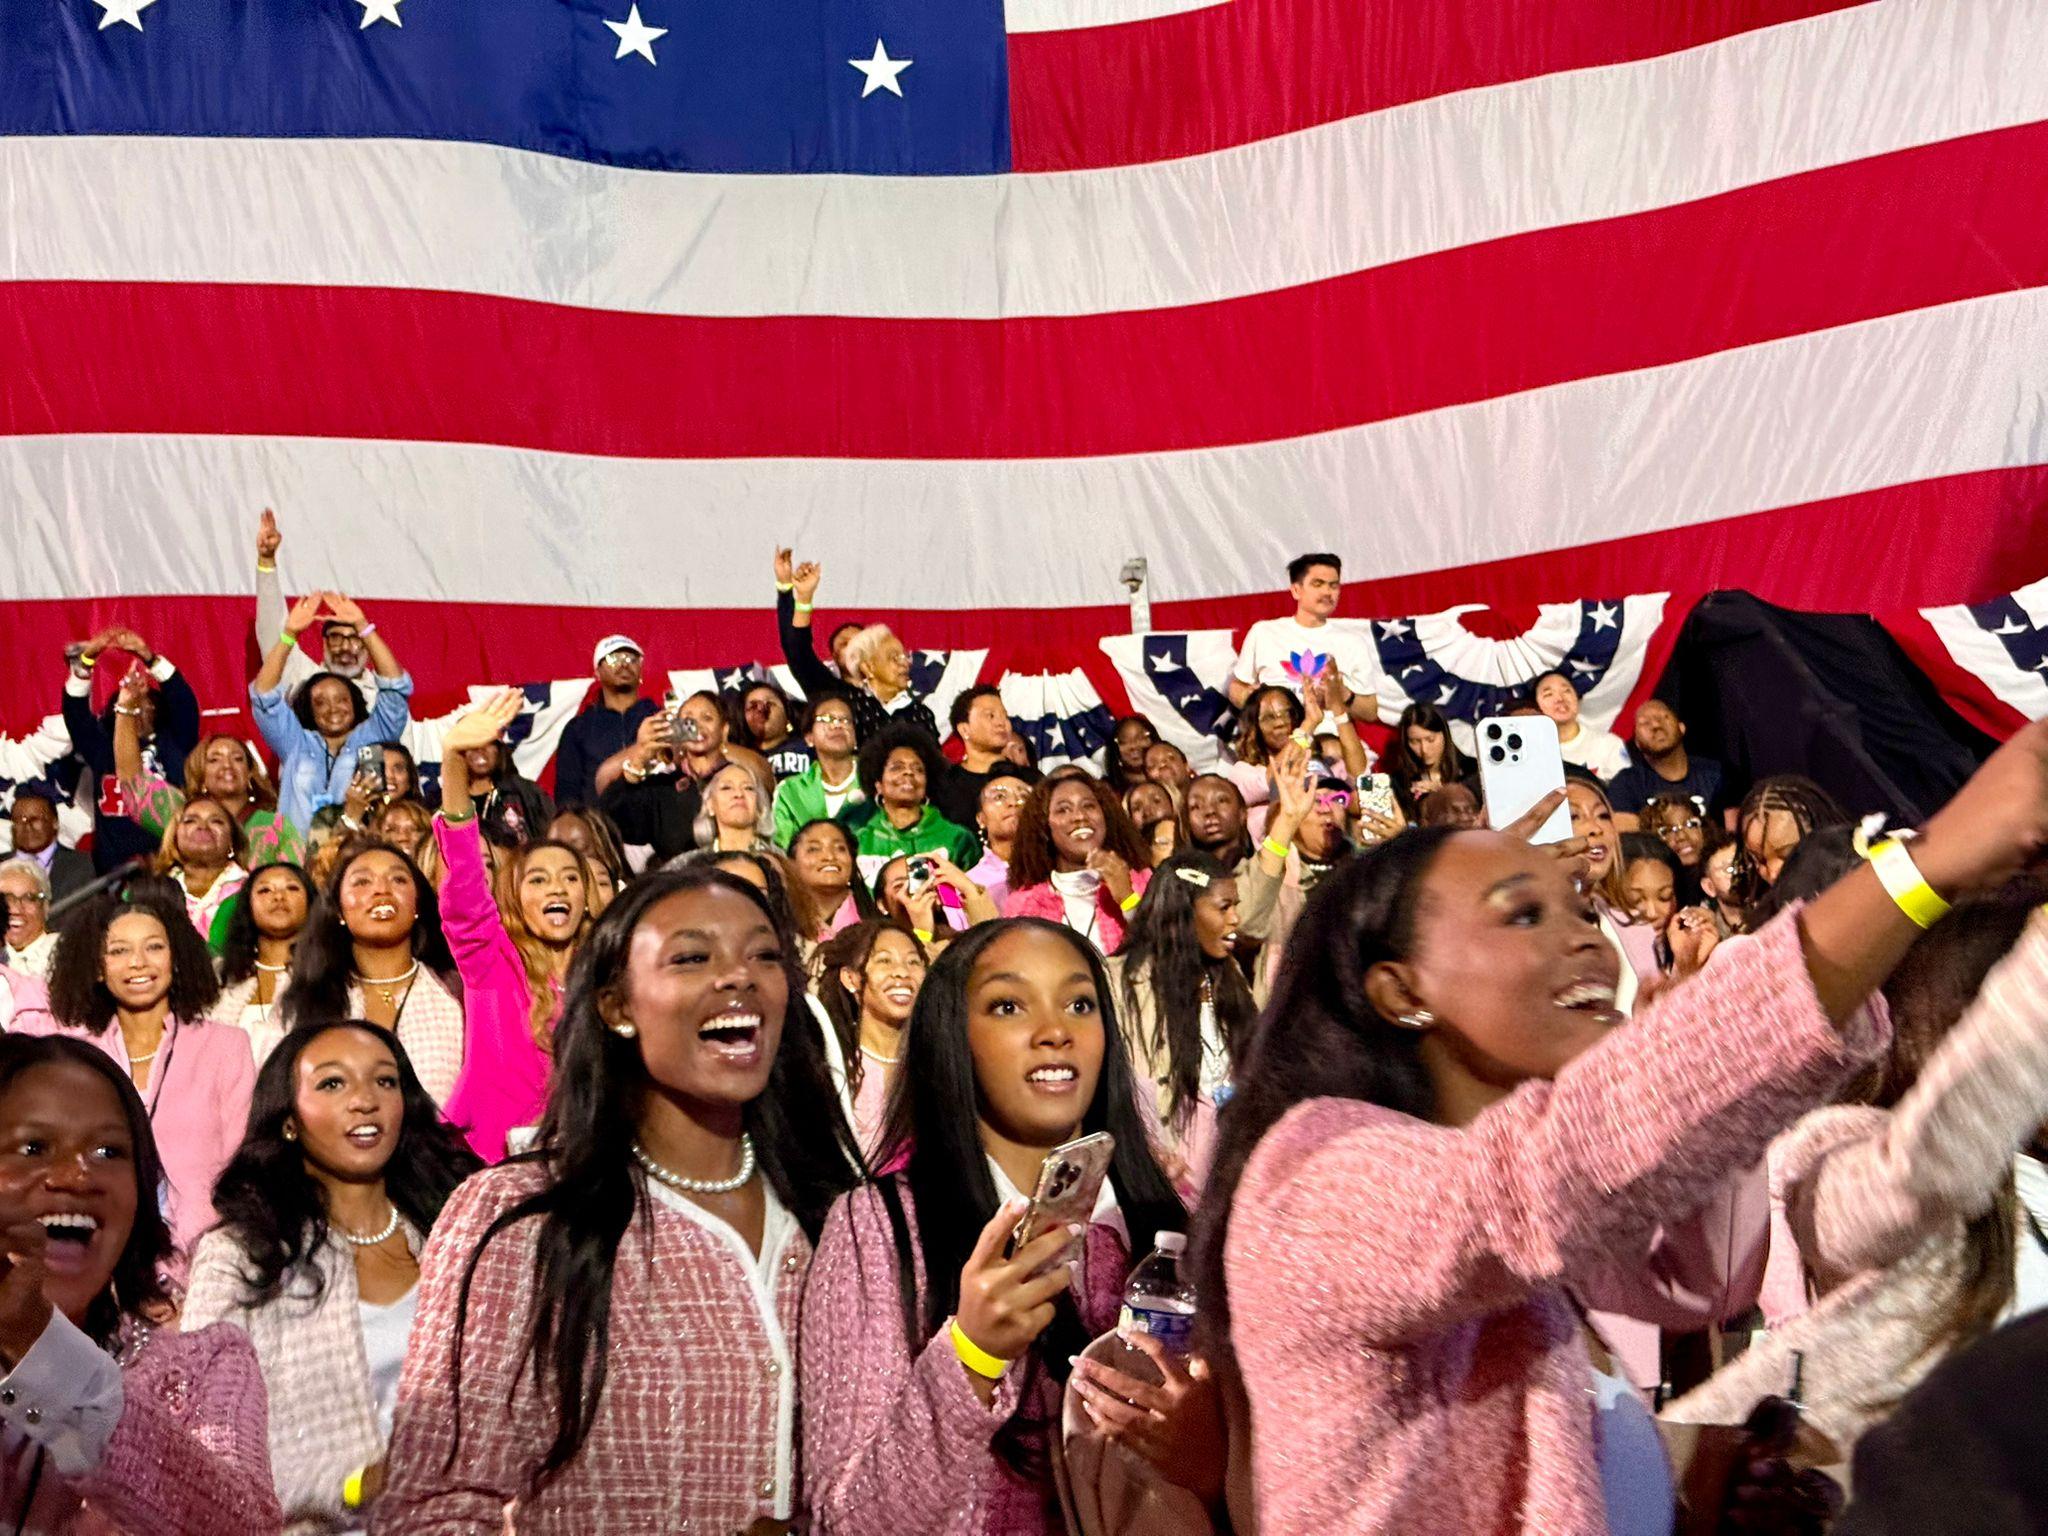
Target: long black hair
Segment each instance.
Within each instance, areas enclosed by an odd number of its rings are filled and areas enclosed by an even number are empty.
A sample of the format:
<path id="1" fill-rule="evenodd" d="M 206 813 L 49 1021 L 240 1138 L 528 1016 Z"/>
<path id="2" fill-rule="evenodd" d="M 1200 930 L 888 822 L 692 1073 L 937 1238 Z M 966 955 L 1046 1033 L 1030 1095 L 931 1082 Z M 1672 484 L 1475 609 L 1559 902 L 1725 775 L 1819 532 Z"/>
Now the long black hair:
<path id="1" fill-rule="evenodd" d="M 1208 854 L 1196 851 L 1178 854 L 1157 868 L 1144 898 L 1132 916 L 1120 954 L 1123 961 L 1123 987 L 1118 1006 L 1129 1011 L 1125 1028 L 1136 1028 L 1135 984 L 1141 972 L 1148 978 L 1156 1005 L 1153 1040 L 1144 1043 L 1155 1058 L 1163 1051 L 1169 1065 L 1171 1093 L 1170 1123 L 1184 1124 L 1199 1097 L 1203 1046 L 1200 1017 L 1204 982 L 1208 982 L 1217 1026 L 1234 1063 L 1258 1010 L 1235 958 L 1210 959 L 1199 945 L 1194 928 L 1194 902 L 1216 882 L 1235 878 L 1233 870 Z"/>
<path id="2" fill-rule="evenodd" d="M 877 918 L 883 914 L 874 894 L 860 874 L 858 861 L 859 849 L 856 839 L 843 823 L 832 817 L 813 817 L 798 827 L 788 841 L 787 849 L 794 862 L 794 850 L 803 837 L 815 828 L 828 828 L 839 836 L 845 845 L 849 878 L 849 894 L 861 919 Z M 836 912 L 819 912 L 821 924 L 831 922 Z"/>
<path id="3" fill-rule="evenodd" d="M 908 940 L 919 957 L 929 966 L 930 956 L 909 925 L 896 918 L 871 918 L 854 923 L 821 944 L 813 962 L 817 973 L 816 994 L 839 1040 L 846 1063 L 848 1093 L 858 1095 L 865 1070 L 865 1060 L 860 1048 L 862 1005 L 860 998 L 847 989 L 839 977 L 843 968 L 864 972 L 875 945 L 883 933 L 896 932 Z"/>
<path id="4" fill-rule="evenodd" d="M 137 1200 L 133 1225 L 115 1265 L 108 1290 L 95 1298 L 88 1308 L 82 1329 L 103 1349 L 115 1348 L 129 1316 L 160 1323 L 172 1308 L 163 1277 L 175 1257 L 171 1231 L 162 1214 L 159 1193 L 165 1178 L 147 1110 L 131 1079 L 99 1048 L 72 1036 L 0 1035 L 0 1096 L 28 1071 L 51 1065 L 76 1065 L 90 1070 L 109 1084 L 121 1105 L 133 1145 Z"/>
<path id="5" fill-rule="evenodd" d="M 288 1031 L 257 1074 L 245 1138 L 216 1180 L 212 1201 L 223 1225 L 233 1233 L 248 1258 L 243 1272 L 246 1305 L 258 1307 L 278 1296 L 288 1281 L 306 1286 L 303 1294 L 317 1298 L 325 1282 L 319 1268 L 305 1262 L 327 1240 L 328 1218 L 323 1188 L 306 1168 L 303 1142 L 285 1137 L 285 1126 L 295 1115 L 298 1063 L 313 1040 L 330 1029 L 352 1029 L 371 1037 L 391 1052 L 397 1065 L 403 1110 L 396 1146 L 383 1174 L 386 1194 L 399 1213 L 423 1234 L 429 1232 L 453 1189 L 483 1165 L 421 1084 L 402 1045 L 391 1031 L 367 1020 L 342 1018 L 302 1024 Z"/>
<path id="6" fill-rule="evenodd" d="M 462 1441 L 462 1353 L 476 1268 L 489 1244 L 518 1223 L 538 1217 L 532 1293 L 538 1299 L 525 1364 L 555 1398 L 555 1433 L 535 1479 L 543 1487 L 574 1459 L 588 1437 L 606 1383 L 612 1280 L 620 1246 L 633 1219 L 651 1224 L 652 1206 L 644 1174 L 632 1154 L 639 1104 L 649 1085 L 638 1042 L 613 1032 L 600 1010 L 623 997 L 633 935 L 652 907 L 680 892 L 715 890 L 740 894 L 773 924 L 775 917 L 759 889 L 723 871 L 699 866 L 646 874 L 622 891 L 577 952 L 568 976 L 547 1106 L 533 1150 L 514 1161 L 542 1163 L 550 1182 L 493 1219 L 464 1266 L 453 1341 L 456 1424 L 448 1463 L 452 1468 Z M 743 1120 L 764 1178 L 815 1243 L 832 1201 L 857 1184 L 863 1164 L 831 1078 L 793 949 L 782 951 L 789 994 L 778 1049 L 764 1093 L 744 1107 Z"/>
<path id="7" fill-rule="evenodd" d="M 73 1029 L 102 1032 L 115 1017 L 116 1002 L 102 980 L 102 956 L 108 929 L 120 916 L 140 912 L 157 918 L 168 936 L 172 965 L 167 1004 L 171 1015 L 187 1025 L 203 1023 L 217 1002 L 220 990 L 209 951 L 187 915 L 182 900 L 165 899 L 136 881 L 130 882 L 124 896 L 104 893 L 67 918 L 53 957 L 48 981 L 49 1009 L 58 1022 Z"/>
<path id="8" fill-rule="evenodd" d="M 913 1359 L 959 1307 L 959 1276 L 978 1239 L 1001 1205 L 980 1133 L 978 1106 L 981 1102 L 968 1035 L 968 992 L 975 965 L 994 942 L 1026 930 L 1055 936 L 1084 961 L 1094 984 L 1105 1039 L 1101 1072 L 1078 1135 L 1107 1131 L 1116 1139 L 1110 1179 L 1133 1241 L 1187 1226 L 1186 1208 L 1153 1155 L 1102 961 L 1095 947 L 1062 925 L 1029 917 L 978 924 L 934 961 L 910 1019 L 875 1167 L 899 1166 L 915 1205 L 916 1247 L 921 1253 L 926 1292 L 919 1307 L 909 1226 L 889 1185 L 883 1186 L 894 1230 L 903 1324 Z M 1091 1341 L 1072 1296 L 1064 1293 L 1055 1301 L 1055 1317 L 1033 1346 L 1027 1371 L 1065 1381 L 1070 1360 Z M 1020 1409 L 996 1435 L 996 1448 L 1012 1468 L 1034 1481 L 1043 1474 L 1042 1455 L 1031 1451 L 1032 1430 L 1043 1430 Z M 1029 1405 L 1037 1398 L 1028 1379 L 1021 1403 Z"/>
<path id="9" fill-rule="evenodd" d="M 1196 1287 L 1201 1300 L 1198 1327 L 1215 1362 L 1231 1360 L 1230 1307 L 1224 1260 L 1232 1204 L 1247 1162 L 1260 1140 L 1295 1105 L 1317 1097 L 1350 1097 L 1428 1121 L 1436 1112 L 1435 1091 L 1420 1053 L 1421 1032 L 1403 1028 L 1379 1014 L 1366 995 L 1366 975 L 1378 963 L 1402 959 L 1414 950 L 1419 890 L 1438 853 L 1455 832 L 1449 828 L 1418 828 L 1345 859 L 1314 889 L 1286 945 L 1271 999 L 1253 1028 L 1231 1099 L 1219 1117 L 1218 1143 L 1190 1243 Z"/>
<path id="10" fill-rule="evenodd" d="M 436 889 L 407 852 L 375 839 L 356 839 L 345 849 L 313 903 L 294 949 L 289 986 L 279 999 L 279 1016 L 287 1029 L 311 1022 L 328 1022 L 350 1016 L 349 986 L 354 967 L 353 941 L 346 927 L 339 894 L 352 863 L 371 853 L 386 853 L 400 860 L 415 886 L 416 914 L 410 944 L 415 959 L 426 969 L 446 973 L 455 967 L 442 929 Z"/>
<path id="11" fill-rule="evenodd" d="M 220 979 L 224 986 L 233 986 L 255 975 L 261 935 L 254 914 L 254 885 L 270 871 L 284 871 L 297 881 L 306 902 L 309 922 L 316 895 L 310 877 L 298 863 L 281 860 L 261 866 L 251 873 L 241 898 L 235 905 L 228 927 L 220 960 Z"/>

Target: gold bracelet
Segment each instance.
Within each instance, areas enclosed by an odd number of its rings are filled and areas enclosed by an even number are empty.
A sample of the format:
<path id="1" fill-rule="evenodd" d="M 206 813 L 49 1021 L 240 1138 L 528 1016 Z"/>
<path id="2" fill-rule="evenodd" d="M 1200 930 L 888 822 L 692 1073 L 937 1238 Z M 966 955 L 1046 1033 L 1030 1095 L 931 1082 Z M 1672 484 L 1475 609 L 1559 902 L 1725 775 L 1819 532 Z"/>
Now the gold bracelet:
<path id="1" fill-rule="evenodd" d="M 968 1370 L 988 1380 L 999 1380 L 1006 1372 L 1010 1363 L 987 1352 L 967 1337 L 955 1318 L 950 1324 L 950 1338 L 957 1357 Z"/>

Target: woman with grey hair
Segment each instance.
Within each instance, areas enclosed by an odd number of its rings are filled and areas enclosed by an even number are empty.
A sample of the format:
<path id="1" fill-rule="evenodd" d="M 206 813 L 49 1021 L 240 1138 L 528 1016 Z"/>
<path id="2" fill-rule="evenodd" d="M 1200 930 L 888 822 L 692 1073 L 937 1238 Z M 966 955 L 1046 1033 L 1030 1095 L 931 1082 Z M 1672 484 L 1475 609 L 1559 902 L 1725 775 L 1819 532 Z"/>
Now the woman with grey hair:
<path id="1" fill-rule="evenodd" d="M 0 863 L 0 897 L 5 901 L 5 948 L 0 960 L 11 970 L 39 979 L 46 979 L 57 938 L 47 925 L 53 890 L 47 873 L 34 857 L 17 856 Z"/>
<path id="2" fill-rule="evenodd" d="M 786 662 L 808 698 L 824 692 L 845 691 L 852 709 L 858 739 L 863 742 L 892 725 L 914 726 L 936 742 L 941 738 L 935 716 L 911 683 L 911 657 L 901 640 L 884 624 L 867 624 L 834 649 L 843 675 L 837 677 L 817 654 L 812 633 L 813 602 L 822 572 L 816 562 L 795 563 L 789 550 L 776 552 L 779 627 Z"/>

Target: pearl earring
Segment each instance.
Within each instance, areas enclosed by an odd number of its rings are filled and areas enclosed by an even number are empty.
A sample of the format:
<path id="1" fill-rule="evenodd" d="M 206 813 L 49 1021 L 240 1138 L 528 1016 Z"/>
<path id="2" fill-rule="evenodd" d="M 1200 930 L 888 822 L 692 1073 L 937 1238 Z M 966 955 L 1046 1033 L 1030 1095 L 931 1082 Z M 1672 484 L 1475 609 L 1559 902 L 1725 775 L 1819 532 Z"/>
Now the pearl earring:
<path id="1" fill-rule="evenodd" d="M 610 1026 L 612 1032 L 622 1038 L 631 1039 L 637 1037 L 637 1027 L 630 1021 L 622 1021 Z"/>
<path id="2" fill-rule="evenodd" d="M 1436 1016 L 1430 1011 L 1423 1008 L 1398 1015 L 1396 1021 L 1400 1026 L 1411 1030 L 1420 1031 L 1433 1027 L 1436 1022 Z"/>
<path id="3" fill-rule="evenodd" d="M 299 1134 L 297 1128 L 290 1124 L 286 1124 L 282 1131 L 283 1138 L 288 1141 L 297 1142 Z"/>

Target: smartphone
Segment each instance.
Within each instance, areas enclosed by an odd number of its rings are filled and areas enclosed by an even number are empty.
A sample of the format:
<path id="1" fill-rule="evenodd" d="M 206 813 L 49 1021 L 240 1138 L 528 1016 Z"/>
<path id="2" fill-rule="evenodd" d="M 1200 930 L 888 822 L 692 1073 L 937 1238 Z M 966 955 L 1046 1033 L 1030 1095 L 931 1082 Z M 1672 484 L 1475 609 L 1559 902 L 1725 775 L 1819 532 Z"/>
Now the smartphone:
<path id="1" fill-rule="evenodd" d="M 905 892 L 906 897 L 919 897 L 930 891 L 936 879 L 936 863 L 927 856 L 917 855 L 907 861 Z"/>
<path id="2" fill-rule="evenodd" d="M 356 755 L 354 772 L 356 777 L 371 779 L 374 783 L 376 792 L 380 797 L 387 792 L 388 786 L 385 773 L 384 750 L 381 745 L 367 745 L 359 748 Z"/>
<path id="3" fill-rule="evenodd" d="M 1116 1140 L 1110 1133 L 1100 1132 L 1063 1145 L 1045 1155 L 1033 1201 L 1013 1234 L 1013 1252 L 1051 1230 L 1071 1225 L 1086 1225 L 1093 1213 L 1112 1160 Z"/>
<path id="4" fill-rule="evenodd" d="M 696 721 L 681 714 L 681 698 L 673 688 L 665 691 L 663 709 L 667 724 L 667 734 L 671 748 L 696 743 L 701 739 L 701 728 Z"/>
<path id="5" fill-rule="evenodd" d="M 1390 820 L 1396 817 L 1398 810 L 1391 777 L 1383 773 L 1373 773 L 1365 776 L 1359 785 L 1359 802 L 1362 808 Z"/>
<path id="6" fill-rule="evenodd" d="M 1543 715 L 1481 719 L 1476 728 L 1480 774 L 1490 826 L 1498 830 L 1512 824 L 1547 794 L 1565 787 L 1564 767 L 1555 722 Z M 1572 836 L 1569 808 L 1561 803 L 1531 840 L 1538 845 L 1562 842 Z"/>

